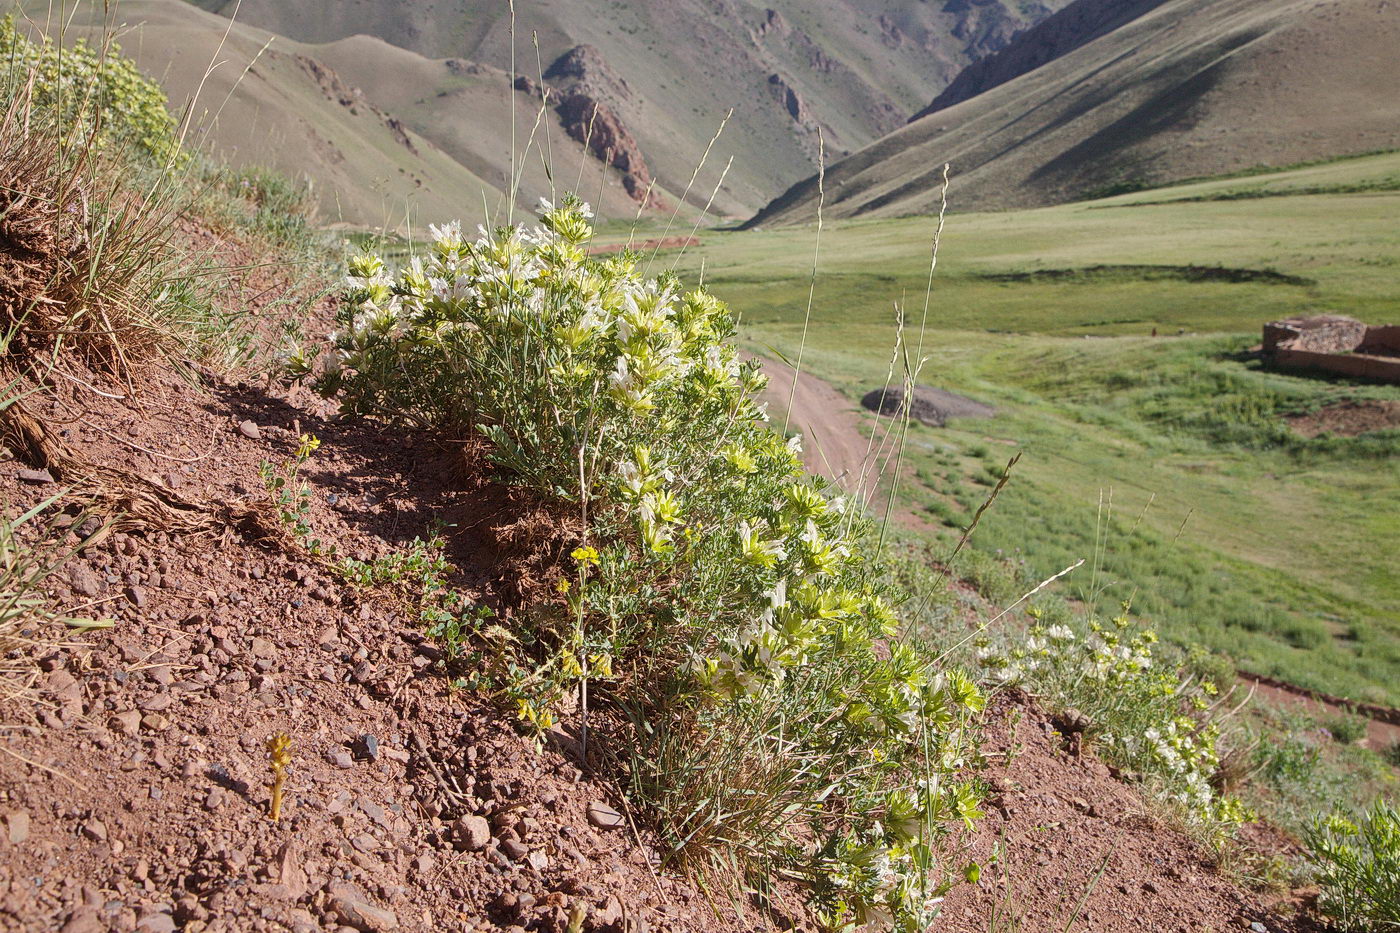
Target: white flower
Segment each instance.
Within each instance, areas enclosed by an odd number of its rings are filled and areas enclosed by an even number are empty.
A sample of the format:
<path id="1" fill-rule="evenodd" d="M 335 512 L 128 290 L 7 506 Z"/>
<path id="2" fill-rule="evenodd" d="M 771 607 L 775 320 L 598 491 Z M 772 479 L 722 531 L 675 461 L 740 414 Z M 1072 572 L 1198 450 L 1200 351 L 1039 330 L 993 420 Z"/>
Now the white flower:
<path id="1" fill-rule="evenodd" d="M 462 238 L 460 221 L 455 220 L 442 226 L 429 224 L 429 232 L 430 238 L 435 244 L 450 250 L 454 250 L 460 247 L 462 243 Z"/>
<path id="2" fill-rule="evenodd" d="M 635 381 L 635 376 L 629 369 L 627 357 L 619 356 L 613 373 L 609 377 L 610 384 L 615 391 L 625 392 L 631 389 Z"/>

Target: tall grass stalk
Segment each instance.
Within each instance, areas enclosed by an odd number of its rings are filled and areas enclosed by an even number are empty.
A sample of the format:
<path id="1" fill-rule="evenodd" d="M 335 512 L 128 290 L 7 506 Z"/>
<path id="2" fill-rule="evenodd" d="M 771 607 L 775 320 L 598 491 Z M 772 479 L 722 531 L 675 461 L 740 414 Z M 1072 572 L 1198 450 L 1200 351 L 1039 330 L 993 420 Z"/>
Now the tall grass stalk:
<path id="1" fill-rule="evenodd" d="M 785 433 L 790 423 L 793 404 L 802 369 L 815 294 L 820 255 L 821 237 L 824 225 L 823 214 L 825 195 L 825 159 L 824 138 L 818 126 L 818 199 L 816 211 L 816 228 L 810 277 L 801 335 L 788 397 L 787 409 L 784 415 L 783 429 Z"/>

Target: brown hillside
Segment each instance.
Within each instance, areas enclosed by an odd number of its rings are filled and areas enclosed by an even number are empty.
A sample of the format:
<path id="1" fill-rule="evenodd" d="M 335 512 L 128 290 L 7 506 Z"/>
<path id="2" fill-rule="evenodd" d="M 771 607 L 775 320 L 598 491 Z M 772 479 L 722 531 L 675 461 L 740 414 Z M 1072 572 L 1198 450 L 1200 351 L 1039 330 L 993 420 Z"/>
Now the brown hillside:
<path id="1" fill-rule="evenodd" d="M 507 188 L 513 123 L 518 162 L 540 115 L 540 99 L 512 89 L 505 70 L 466 61 L 431 59 L 363 35 L 324 45 L 301 43 L 200 10 L 181 0 L 125 0 L 115 8 L 123 51 L 164 86 L 176 110 L 193 105 L 189 141 L 236 166 L 269 166 L 291 177 L 310 180 L 320 208 L 319 221 L 409 232 L 456 218 L 473 225 L 501 209 Z M 551 112 L 536 133 L 517 193 L 516 210 L 532 210 L 538 198 L 554 193 L 541 156 L 545 149 L 571 185 L 585 162 L 588 197 L 605 216 L 633 216 L 636 203 L 624 188 L 624 172 L 606 171 L 564 132 L 560 118 Z M 69 36 L 100 34 L 107 17 L 91 3 L 81 3 L 75 10 Z M 26 7 L 37 31 L 51 22 L 45 6 Z"/>
<path id="2" fill-rule="evenodd" d="M 1168 0 L 1128 23 L 987 92 L 916 120 L 829 169 L 826 182 L 828 216 L 893 215 L 927 212 L 935 207 L 942 163 L 953 163 L 959 207 L 975 209 L 1013 208 L 1063 202 L 1115 184 L 1157 184 L 1183 179 L 1400 146 L 1400 70 L 1394 67 L 1395 50 L 1400 47 L 1400 18 L 1390 0 Z M 815 214 L 816 184 L 810 178 L 768 205 L 752 223 L 786 223 L 808 219 Z"/>
<path id="3" fill-rule="evenodd" d="M 858 0 L 768 0 L 768 7 L 725 0 L 669 0 L 643 3 L 606 0 L 573 0 L 567 3 L 515 3 L 515 71 L 532 81 L 577 78 L 567 60 L 572 55 L 589 70 L 611 72 L 631 93 L 600 96 L 620 124 L 628 130 L 660 188 L 679 196 L 724 115 L 735 111 L 692 200 L 703 205 L 730 154 L 735 158 L 714 205 L 720 213 L 746 216 L 816 168 L 818 129 L 824 135 L 829 158 L 853 151 L 901 125 L 969 63 L 1005 46 L 1017 33 L 1062 6 L 1067 0 L 943 0 L 889 0 L 876 9 Z M 498 1 L 448 0 L 439 3 L 241 0 L 237 19 L 307 43 L 329 44 L 368 35 L 428 60 L 461 60 L 508 71 L 512 65 L 509 6 Z M 495 131 L 499 123 L 463 120 L 461 97 L 437 101 L 435 82 L 410 81 L 387 65 L 388 55 L 364 57 L 354 77 L 372 98 L 394 112 L 412 111 L 411 124 L 449 150 L 440 130 L 477 136 Z M 232 14 L 234 1 L 202 4 Z M 538 61 L 531 37 L 539 38 Z"/>

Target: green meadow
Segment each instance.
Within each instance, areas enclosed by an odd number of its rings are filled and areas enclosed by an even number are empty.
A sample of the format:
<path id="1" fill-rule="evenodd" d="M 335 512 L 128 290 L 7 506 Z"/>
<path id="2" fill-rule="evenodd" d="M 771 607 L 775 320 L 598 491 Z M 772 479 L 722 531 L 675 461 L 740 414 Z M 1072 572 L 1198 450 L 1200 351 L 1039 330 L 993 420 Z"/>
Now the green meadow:
<path id="1" fill-rule="evenodd" d="M 1400 704 L 1400 547 L 1400 431 L 1304 439 L 1285 420 L 1347 399 L 1400 399 L 1400 389 L 1269 371 L 1247 355 L 1264 321 L 1301 313 L 1336 311 L 1374 323 L 1400 320 L 1400 155 L 1388 153 L 1273 173 L 1214 180 L 1033 211 L 948 215 L 925 316 L 933 217 L 826 224 L 803 368 L 831 381 L 853 401 L 883 381 L 895 337 L 895 307 L 904 308 L 907 340 L 927 358 L 919 380 L 997 405 L 995 418 L 910 431 L 901 501 L 935 530 L 965 525 L 1012 453 L 1025 453 L 1010 481 L 973 540 L 1029 585 L 1083 557 L 1089 561 L 1060 587 L 1063 595 L 1111 609 L 1125 601 L 1173 641 L 1225 651 L 1244 669 L 1360 699 Z M 815 228 L 702 232 L 700 246 L 655 256 L 652 271 L 673 265 L 689 282 L 699 277 L 742 314 L 743 337 L 756 352 L 795 356 L 801 339 L 815 244 Z"/>

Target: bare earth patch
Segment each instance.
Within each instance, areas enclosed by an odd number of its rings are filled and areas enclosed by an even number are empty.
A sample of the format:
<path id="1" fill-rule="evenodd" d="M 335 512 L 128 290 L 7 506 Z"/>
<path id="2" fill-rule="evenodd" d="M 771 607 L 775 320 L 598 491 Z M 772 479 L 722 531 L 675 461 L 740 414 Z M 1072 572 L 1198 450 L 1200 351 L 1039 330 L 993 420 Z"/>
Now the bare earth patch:
<path id="1" fill-rule="evenodd" d="M 1327 406 L 1313 413 L 1291 417 L 1287 419 L 1293 430 L 1303 437 L 1312 438 L 1325 433 L 1349 437 L 1381 430 L 1400 428 L 1400 401 L 1346 401 Z"/>
<path id="2" fill-rule="evenodd" d="M 973 856 L 983 867 L 980 884 L 957 886 L 946 899 L 941 930 L 957 933 L 982 933 L 990 928 L 989 917 L 999 917 L 1005 929 L 1033 931 L 1065 930 L 1077 911 L 1076 930 L 1114 933 L 1222 931 L 1263 928 L 1274 933 L 1309 929 L 1276 911 L 1263 896 L 1241 888 L 1219 874 L 1207 852 L 1167 824 L 1087 748 L 1058 734 L 1049 718 L 1033 699 L 1014 691 L 1001 696 L 990 711 L 984 752 L 991 761 L 990 792 L 974 843 Z M 1003 847 L 999 865 L 989 864 L 995 846 Z"/>

